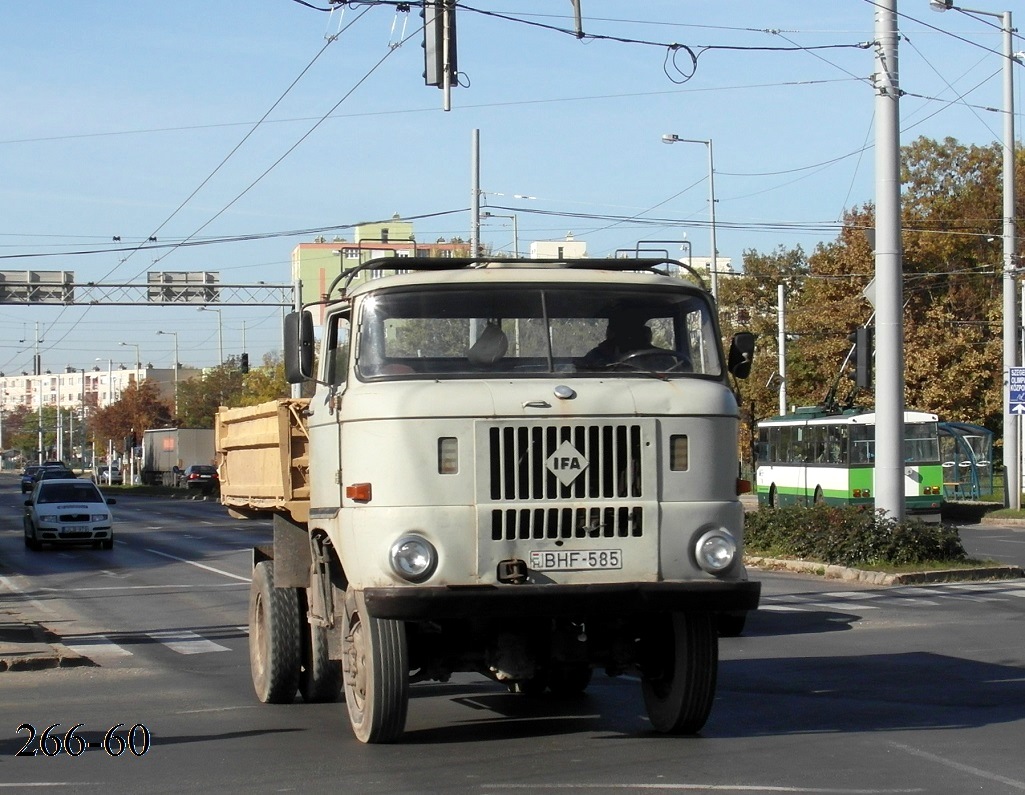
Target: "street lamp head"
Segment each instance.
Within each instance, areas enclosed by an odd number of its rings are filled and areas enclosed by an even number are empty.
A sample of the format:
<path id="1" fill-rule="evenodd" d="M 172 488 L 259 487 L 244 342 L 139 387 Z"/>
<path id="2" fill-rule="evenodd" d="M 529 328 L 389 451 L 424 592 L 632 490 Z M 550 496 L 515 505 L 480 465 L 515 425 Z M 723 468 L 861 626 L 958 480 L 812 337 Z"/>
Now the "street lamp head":
<path id="1" fill-rule="evenodd" d="M 663 134 L 661 138 L 662 142 L 668 144 L 677 143 L 680 139 L 677 134 Z"/>
<path id="2" fill-rule="evenodd" d="M 930 7 L 933 11 L 942 12 L 953 9 L 953 0 L 930 0 Z"/>

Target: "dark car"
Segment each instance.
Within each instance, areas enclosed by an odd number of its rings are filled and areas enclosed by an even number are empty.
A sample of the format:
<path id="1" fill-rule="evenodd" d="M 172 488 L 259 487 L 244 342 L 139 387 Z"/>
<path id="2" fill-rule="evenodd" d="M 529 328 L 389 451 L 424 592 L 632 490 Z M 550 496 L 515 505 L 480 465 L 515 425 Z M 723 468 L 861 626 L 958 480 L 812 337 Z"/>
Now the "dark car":
<path id="1" fill-rule="evenodd" d="M 181 476 L 181 483 L 189 490 L 196 489 L 201 490 L 204 495 L 211 494 L 219 484 L 219 478 L 216 467 L 209 465 L 189 465 Z"/>
<path id="2" fill-rule="evenodd" d="M 35 474 L 43 468 L 40 466 L 33 465 L 26 467 L 21 476 L 21 490 L 23 494 L 31 491 L 35 483 Z"/>
<path id="3" fill-rule="evenodd" d="M 41 480 L 64 479 L 73 479 L 78 477 L 73 471 L 53 465 L 45 465 L 37 469 L 33 476 L 33 485 Z"/>
<path id="4" fill-rule="evenodd" d="M 35 485 L 31 498 L 25 501 L 25 512 L 23 521 L 25 546 L 32 551 L 39 550 L 43 543 L 60 544 L 92 544 L 95 548 L 113 549 L 112 516 L 107 504 L 113 504 L 115 500 L 107 500 L 93 482 L 76 478 L 66 479 L 45 477 Z"/>

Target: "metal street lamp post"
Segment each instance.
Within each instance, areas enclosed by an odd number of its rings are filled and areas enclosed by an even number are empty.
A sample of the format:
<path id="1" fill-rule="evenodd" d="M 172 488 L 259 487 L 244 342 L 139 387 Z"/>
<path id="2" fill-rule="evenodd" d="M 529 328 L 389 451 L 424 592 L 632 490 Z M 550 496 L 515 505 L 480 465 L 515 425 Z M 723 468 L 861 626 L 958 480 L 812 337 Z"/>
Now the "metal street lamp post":
<path id="1" fill-rule="evenodd" d="M 172 335 L 174 339 L 174 411 L 176 419 L 178 414 L 178 399 L 179 367 L 180 369 L 178 346 L 178 332 L 157 330 L 157 335 Z"/>
<path id="2" fill-rule="evenodd" d="M 134 347 L 136 351 L 135 370 L 136 385 L 138 385 L 140 379 L 141 361 L 140 346 L 136 343 L 120 342 L 120 346 L 129 346 Z"/>
<path id="3" fill-rule="evenodd" d="M 1010 509 L 1020 509 L 1022 487 L 1020 474 L 1018 416 L 1012 412 L 1010 397 L 1010 375 L 1017 362 L 1017 304 L 1015 248 L 1016 239 L 1015 218 L 1015 158 L 1013 69 L 1016 59 L 1013 47 L 1013 32 L 1011 11 L 994 12 L 955 6 L 952 0 L 930 0 L 930 7 L 938 11 L 957 10 L 965 13 L 993 17 L 1001 21 L 1003 48 L 1003 191 L 1003 271 L 1002 288 L 1003 310 L 1003 354 L 1004 462 L 1006 477 L 1005 487 Z"/>
<path id="4" fill-rule="evenodd" d="M 107 358 L 108 366 L 107 398 L 106 407 L 108 407 L 112 404 L 113 400 L 112 363 L 112 359 Z M 108 438 L 106 465 L 107 463 L 107 476 L 109 485 L 112 475 L 110 470 L 113 465 L 113 440 Z M 94 361 L 102 361 L 104 357 L 97 357 Z"/>
<path id="5" fill-rule="evenodd" d="M 690 139 L 682 138 L 675 134 L 665 134 L 661 137 L 663 142 L 669 144 L 680 142 L 705 144 L 708 150 L 709 194 L 710 218 L 710 267 L 712 294 L 714 299 L 718 300 L 718 278 L 716 232 L 715 207 L 714 174 L 713 144 L 711 139 Z"/>
<path id="6" fill-rule="evenodd" d="M 106 401 L 105 407 L 109 407 L 113 401 L 113 393 L 112 368 L 112 358 L 98 357 L 94 361 L 102 361 L 106 358 L 108 362 L 107 400 Z"/>
<path id="7" fill-rule="evenodd" d="M 222 311 L 222 309 L 204 306 L 198 307 L 198 311 L 209 311 L 216 312 L 218 316 L 218 365 L 224 364 L 223 343 Z"/>

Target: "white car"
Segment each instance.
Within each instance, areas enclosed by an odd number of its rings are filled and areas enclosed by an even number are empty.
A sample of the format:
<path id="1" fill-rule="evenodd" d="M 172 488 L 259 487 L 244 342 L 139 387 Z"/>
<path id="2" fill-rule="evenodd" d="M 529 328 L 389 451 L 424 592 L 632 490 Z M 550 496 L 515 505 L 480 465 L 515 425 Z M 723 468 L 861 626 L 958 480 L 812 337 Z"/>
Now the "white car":
<path id="1" fill-rule="evenodd" d="M 97 470 L 96 481 L 98 484 L 113 485 L 123 485 L 123 476 L 120 468 L 114 467 L 100 466 Z"/>
<path id="2" fill-rule="evenodd" d="M 34 551 L 39 550 L 43 543 L 60 544 L 91 544 L 96 548 L 113 549 L 112 515 L 108 505 L 116 503 L 114 499 L 107 500 L 92 481 L 77 479 L 52 479 L 39 481 L 34 488 L 30 498 L 25 501 L 24 528 L 25 547 Z"/>

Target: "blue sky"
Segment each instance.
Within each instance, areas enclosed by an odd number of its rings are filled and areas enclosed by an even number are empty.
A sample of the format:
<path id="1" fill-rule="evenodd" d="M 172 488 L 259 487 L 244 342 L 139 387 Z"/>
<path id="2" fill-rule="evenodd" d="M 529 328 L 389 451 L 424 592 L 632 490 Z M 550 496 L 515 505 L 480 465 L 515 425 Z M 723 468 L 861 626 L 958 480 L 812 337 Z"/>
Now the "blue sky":
<path id="1" fill-rule="evenodd" d="M 800 245 L 807 251 L 834 238 L 842 212 L 873 197 L 873 49 L 874 6 L 870 0 L 582 0 L 584 32 L 628 40 L 578 39 L 543 27 L 572 28 L 571 0 L 459 0 L 458 65 L 465 85 L 452 91 L 452 111 L 442 111 L 442 91 L 424 86 L 419 12 L 401 13 L 392 5 L 357 5 L 329 14 L 289 0 L 137 2 L 106 0 L 92 3 L 4 3 L 0 75 L 6 110 L 0 136 L 0 271 L 73 270 L 77 282 L 132 283 L 145 280 L 147 271 L 218 271 L 223 283 L 288 282 L 291 249 L 321 232 L 330 238 L 361 221 L 415 215 L 418 240 L 470 236 L 472 130 L 479 129 L 481 188 L 493 214 L 517 214 L 520 247 L 573 233 L 596 257 L 634 246 L 638 240 L 688 238 L 696 255 L 708 255 L 708 152 L 702 144 L 661 144 L 662 133 L 714 142 L 718 253 L 739 263 L 745 250 Z M 930 11 L 927 0 L 900 0 L 901 140 L 925 136 L 988 145 L 1001 136 L 1001 43 L 996 19 Z M 88 367 L 100 359 L 133 364 L 137 343 L 144 362 L 170 367 L 175 330 L 183 363 L 205 367 L 217 361 L 217 314 L 184 307 L 30 307 L 0 305 L 0 372 L 30 370 L 37 323 L 44 369 Z M 226 356 L 241 353 L 243 323 L 252 360 L 280 347 L 280 311 L 265 307 L 225 307 L 220 313 Z M 497 250 L 512 251 L 510 219 L 485 220 L 481 237 Z M 1017 128 L 1021 135 L 1025 68 L 1015 68 Z M 686 48 L 675 49 L 677 69 L 666 61 L 670 43 L 685 45 L 698 57 L 695 70 Z M 152 235 L 158 247 L 137 248 Z"/>

